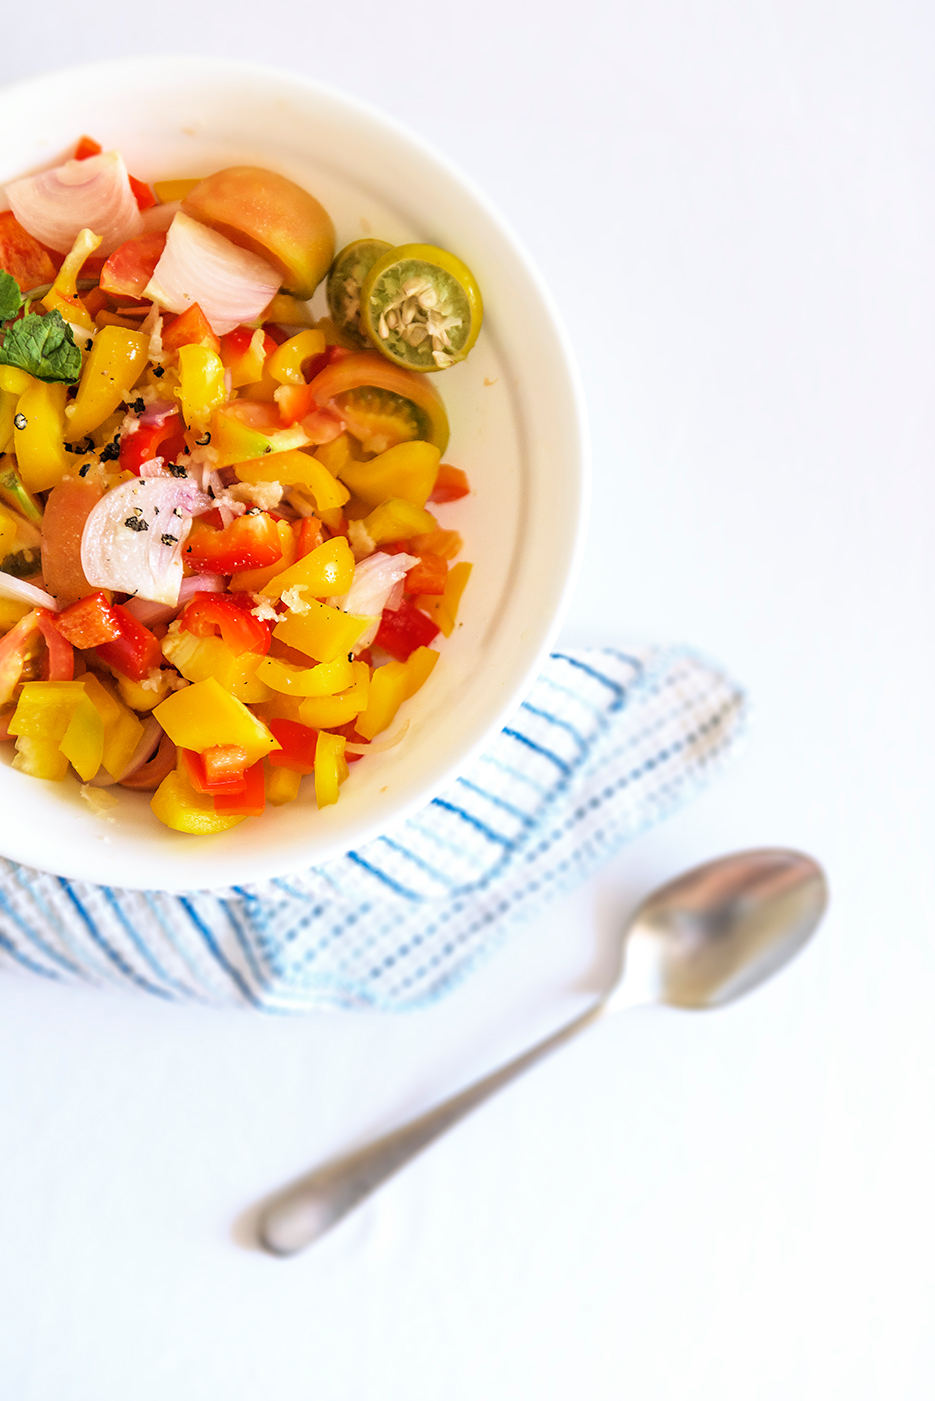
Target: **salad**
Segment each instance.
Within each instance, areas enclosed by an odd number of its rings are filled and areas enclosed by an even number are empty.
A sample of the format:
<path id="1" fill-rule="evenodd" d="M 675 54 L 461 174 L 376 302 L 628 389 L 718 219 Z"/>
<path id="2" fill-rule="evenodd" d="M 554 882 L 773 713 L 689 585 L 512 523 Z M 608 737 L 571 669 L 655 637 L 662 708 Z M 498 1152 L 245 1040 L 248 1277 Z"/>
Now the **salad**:
<path id="1" fill-rule="evenodd" d="M 14 746 L 13 767 L 37 778 L 61 781 L 74 770 L 94 811 L 113 805 L 113 786 L 149 792 L 155 817 L 181 833 L 213 834 L 296 798 L 307 779 L 320 807 L 337 802 L 350 764 L 399 742 L 407 726 L 405 704 L 428 679 L 439 657 L 437 640 L 452 633 L 471 565 L 458 559 L 463 541 L 432 510 L 469 493 L 465 472 L 442 461 L 450 431 L 433 376 L 467 356 L 481 327 L 483 304 L 471 272 L 452 253 L 426 245 L 359 240 L 336 254 L 332 219 L 312 195 L 276 172 L 244 166 L 149 186 L 130 174 L 121 156 L 84 137 L 63 166 L 8 184 L 0 220 L 0 741 Z M 307 303 L 324 281 L 329 315 L 315 318 Z"/>

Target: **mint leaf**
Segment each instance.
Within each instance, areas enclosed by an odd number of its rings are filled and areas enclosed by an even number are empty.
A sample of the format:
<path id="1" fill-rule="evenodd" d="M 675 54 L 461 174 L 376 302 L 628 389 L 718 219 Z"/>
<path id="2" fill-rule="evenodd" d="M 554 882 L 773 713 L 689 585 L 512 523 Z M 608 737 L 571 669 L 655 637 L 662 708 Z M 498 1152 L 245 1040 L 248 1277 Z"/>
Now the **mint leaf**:
<path id="1" fill-rule="evenodd" d="M 19 286 L 13 277 L 4 270 L 0 270 L 0 322 L 12 320 L 18 313 L 22 304 L 22 298 Z"/>
<path id="2" fill-rule="evenodd" d="M 0 347 L 0 363 L 20 368 L 41 381 L 75 383 L 80 376 L 82 365 L 81 354 L 76 344 L 71 330 L 57 310 L 45 315 L 30 313 L 6 327 L 3 343 Z"/>

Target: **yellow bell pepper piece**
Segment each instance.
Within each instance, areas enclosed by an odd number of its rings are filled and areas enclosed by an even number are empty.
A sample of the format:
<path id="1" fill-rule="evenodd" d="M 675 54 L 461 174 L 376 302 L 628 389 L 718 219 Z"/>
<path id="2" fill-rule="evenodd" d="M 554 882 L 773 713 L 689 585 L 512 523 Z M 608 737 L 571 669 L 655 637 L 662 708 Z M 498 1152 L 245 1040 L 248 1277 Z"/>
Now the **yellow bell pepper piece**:
<path id="1" fill-rule="evenodd" d="M 435 484 L 441 456 L 438 447 L 420 440 L 412 440 L 395 445 L 368 462 L 350 462 L 343 466 L 339 473 L 340 478 L 360 500 L 372 506 L 378 506 L 392 499 L 402 499 L 419 508 L 423 507 Z"/>
<path id="2" fill-rule="evenodd" d="M 154 182 L 152 187 L 158 201 L 162 204 L 170 203 L 183 200 L 194 187 L 201 182 L 202 177 L 195 178 L 166 180 Z"/>
<path id="3" fill-rule="evenodd" d="M 304 330 L 283 343 L 270 358 L 268 368 L 270 375 L 280 384 L 302 384 L 306 382 L 302 372 L 302 366 L 305 361 L 324 352 L 326 345 L 324 334 L 319 330 Z"/>
<path id="4" fill-rule="evenodd" d="M 103 743 L 102 764 L 113 777 L 119 777 L 125 770 L 143 734 L 143 724 L 116 695 L 112 684 L 101 679 L 96 673 L 88 671 L 81 678 L 80 683 L 100 715 L 103 726 Z"/>
<path id="5" fill-rule="evenodd" d="M 256 674 L 262 658 L 258 653 L 238 653 L 218 636 L 197 637 L 172 625 L 162 641 L 163 656 L 188 680 L 196 683 L 213 677 L 221 687 L 238 701 L 249 704 L 269 699 L 270 691 Z"/>
<path id="6" fill-rule="evenodd" d="M 358 461 L 353 452 L 353 439 L 345 432 L 334 439 L 329 443 L 319 446 L 314 453 L 315 458 L 322 463 L 333 476 L 340 476 L 342 469 L 347 465 Z"/>
<path id="7" fill-rule="evenodd" d="M 90 696 L 85 691 L 60 742 L 60 750 L 76 770 L 83 781 L 87 782 L 96 775 L 103 761 L 104 739 L 104 728 L 101 716 Z"/>
<path id="8" fill-rule="evenodd" d="M 298 796 L 302 775 L 298 772 L 282 766 L 270 766 L 266 775 L 266 791 L 267 801 L 274 806 L 279 806 L 296 799 Z"/>
<path id="9" fill-rule="evenodd" d="M 15 712 L 9 723 L 9 732 L 17 737 L 18 754 L 13 766 L 36 776 L 54 779 L 64 778 L 70 761 L 85 782 L 95 776 L 102 762 L 104 730 L 101 718 L 81 680 L 65 682 L 28 682 L 23 686 Z"/>
<path id="10" fill-rule="evenodd" d="M 287 719 L 299 722 L 299 707 L 301 703 L 302 697 L 289 695 L 270 690 L 270 698 L 266 701 L 257 704 L 252 707 L 254 713 L 267 724 L 274 719 Z"/>
<path id="11" fill-rule="evenodd" d="M 353 665 L 344 655 L 331 662 L 312 667 L 303 668 L 277 658 L 267 656 L 263 658 L 257 669 L 257 678 L 274 691 L 297 697 L 312 697 L 331 696 L 351 686 L 354 678 Z"/>
<path id="12" fill-rule="evenodd" d="M 158 819 L 173 830 L 189 834 L 206 835 L 225 831 L 245 820 L 243 815 L 220 814 L 215 811 L 212 797 L 195 792 L 185 774 L 176 769 L 165 778 L 151 799 L 151 808 Z"/>
<path id="13" fill-rule="evenodd" d="M 66 439 L 75 443 L 94 431 L 116 410 L 145 368 L 148 358 L 149 338 L 141 333 L 108 324 L 99 331 L 83 369 L 75 401 L 66 408 Z"/>
<path id="14" fill-rule="evenodd" d="M 67 775 L 69 764 L 67 759 L 54 741 L 28 736 L 21 736 L 16 739 L 16 751 L 12 763 L 12 767 L 33 777 L 56 781 L 61 781 Z"/>
<path id="15" fill-rule="evenodd" d="M 374 620 L 369 617 L 348 614 L 313 599 L 308 601 L 307 611 L 297 614 L 291 613 L 272 630 L 274 637 L 317 661 L 330 662 L 351 652 L 357 641 Z"/>
<path id="16" fill-rule="evenodd" d="M 347 593 L 353 581 L 355 566 L 354 558 L 347 541 L 343 536 L 338 536 L 316 547 L 308 554 L 272 578 L 260 591 L 264 598 L 279 599 L 288 590 L 298 585 L 306 589 L 308 596 L 318 598 L 339 596 Z"/>
<path id="17" fill-rule="evenodd" d="M 23 483 L 29 492 L 40 492 L 55 486 L 72 466 L 72 459 L 64 448 L 64 416 L 67 388 L 64 383 L 47 383 L 33 379 L 18 400 L 14 422 L 14 449 Z"/>
<path id="18" fill-rule="evenodd" d="M 132 711 L 149 712 L 171 692 L 171 673 L 166 669 L 162 669 L 154 679 L 156 683 L 155 688 L 146 686 L 122 675 L 116 677 L 118 691 L 121 699 Z"/>
<path id="19" fill-rule="evenodd" d="M 262 379 L 267 357 L 265 345 L 265 333 L 261 327 L 254 331 L 247 350 L 244 354 L 235 356 L 230 348 L 221 343 L 221 356 L 226 368 L 231 374 L 231 388 L 239 388 L 257 383 Z"/>
<path id="20" fill-rule="evenodd" d="M 214 745 L 242 745 L 246 751 L 248 765 L 252 765 L 272 751 L 281 747 L 267 728 L 244 704 L 229 694 L 213 676 L 173 694 L 154 709 L 154 715 L 175 745 L 201 753 Z"/>
<path id="21" fill-rule="evenodd" d="M 58 310 L 65 320 L 88 331 L 92 331 L 93 323 L 77 292 L 77 278 L 85 261 L 99 246 L 103 239 L 88 229 L 83 229 L 76 235 L 72 248 L 64 260 L 50 291 L 43 299 L 43 305 L 50 311 Z"/>
<path id="22" fill-rule="evenodd" d="M 9 734 L 47 740 L 58 744 L 64 735 L 76 709 L 86 694 L 80 681 L 34 681 L 25 683 L 22 687 L 15 712 L 8 725 Z"/>
<path id="23" fill-rule="evenodd" d="M 338 802 L 340 782 L 347 777 L 348 771 L 344 756 L 346 741 L 345 737 L 322 732 L 318 737 L 315 754 L 315 766 L 314 771 L 316 799 L 318 808 Z"/>
<path id="24" fill-rule="evenodd" d="M 187 426 L 203 435 L 213 411 L 226 402 L 228 396 L 225 384 L 225 371 L 220 356 L 208 347 L 196 344 L 187 344 L 178 349 L 180 384 L 178 394 L 183 417 Z"/>
<path id="25" fill-rule="evenodd" d="M 279 481 L 284 487 L 298 485 L 308 490 L 320 511 L 342 506 L 351 497 L 348 488 L 334 478 L 328 470 L 313 456 L 296 448 L 233 463 L 239 481 L 254 483 Z"/>
<path id="26" fill-rule="evenodd" d="M 14 419 L 18 395 L 0 387 L 0 454 L 10 451 L 12 447 L 14 428 Z"/>
<path id="27" fill-rule="evenodd" d="M 5 365 L 0 367 L 0 389 L 19 397 L 29 386 L 33 381 L 31 376 L 24 370 L 18 367 Z"/>
<path id="28" fill-rule="evenodd" d="M 9 630 L 23 617 L 31 610 L 32 605 L 5 598 L 0 598 L 0 632 L 5 632 Z"/>
<path id="29" fill-rule="evenodd" d="M 364 519 L 363 526 L 376 544 L 412 538 L 435 529 L 437 522 L 430 513 L 406 500 L 394 498 L 380 505 Z"/>
<path id="30" fill-rule="evenodd" d="M 365 739 L 370 740 L 387 728 L 394 718 L 401 704 L 417 692 L 431 673 L 438 659 L 439 653 L 422 646 L 414 651 L 406 662 L 391 661 L 373 671 L 367 708 L 355 721 L 355 728 Z"/>
<path id="31" fill-rule="evenodd" d="M 443 594 L 418 596 L 413 602 L 419 609 L 426 612 L 436 623 L 446 637 L 451 635 L 456 619 L 460 600 L 472 569 L 472 563 L 462 562 L 453 566 L 448 573 Z"/>
<path id="32" fill-rule="evenodd" d="M 276 524 L 283 553 L 281 559 L 266 567 L 242 571 L 234 574 L 231 579 L 230 588 L 231 592 L 244 592 L 259 593 L 270 580 L 294 563 L 297 548 L 296 535 L 287 521 L 279 520 Z"/>
<path id="33" fill-rule="evenodd" d="M 4 559 L 7 555 L 13 552 L 14 544 L 18 533 L 16 523 L 11 513 L 0 508 L 0 560 Z"/>
<path id="34" fill-rule="evenodd" d="M 352 664 L 354 677 L 353 684 L 346 690 L 330 696 L 312 697 L 302 701 L 299 708 L 300 722 L 311 728 L 320 730 L 339 727 L 351 721 L 367 707 L 370 682 L 370 669 L 366 663 L 357 661 Z"/>

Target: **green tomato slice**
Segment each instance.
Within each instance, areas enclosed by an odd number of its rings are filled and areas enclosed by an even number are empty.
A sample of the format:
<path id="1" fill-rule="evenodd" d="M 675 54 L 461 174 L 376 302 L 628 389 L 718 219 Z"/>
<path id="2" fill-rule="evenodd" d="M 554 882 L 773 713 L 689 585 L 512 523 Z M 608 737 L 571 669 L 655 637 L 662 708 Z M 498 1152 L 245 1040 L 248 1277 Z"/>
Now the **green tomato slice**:
<path id="1" fill-rule="evenodd" d="M 360 321 L 372 344 L 393 363 L 422 373 L 442 370 L 464 359 L 477 339 L 483 316 L 481 293 L 471 271 L 453 254 L 428 244 L 406 244 L 391 250 L 372 265 L 362 287 Z"/>
<path id="2" fill-rule="evenodd" d="M 370 342 L 361 327 L 360 316 L 360 302 L 363 283 L 374 264 L 392 250 L 390 243 L 376 239 L 360 239 L 349 244 L 338 253 L 329 272 L 326 290 L 328 304 L 335 327 L 360 348 L 369 348 Z"/>

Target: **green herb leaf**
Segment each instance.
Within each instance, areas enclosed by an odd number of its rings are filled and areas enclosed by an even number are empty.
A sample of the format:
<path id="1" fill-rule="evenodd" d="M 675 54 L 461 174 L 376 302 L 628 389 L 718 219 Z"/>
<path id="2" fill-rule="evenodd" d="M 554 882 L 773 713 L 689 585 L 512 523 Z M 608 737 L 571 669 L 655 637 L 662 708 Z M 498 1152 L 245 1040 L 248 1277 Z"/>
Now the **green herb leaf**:
<path id="1" fill-rule="evenodd" d="M 0 363 L 20 368 L 41 381 L 74 383 L 80 378 L 82 365 L 81 354 L 76 344 L 71 330 L 57 310 L 45 315 L 30 313 L 7 327 L 0 351 Z"/>
<path id="2" fill-rule="evenodd" d="M 23 301 L 20 289 L 14 278 L 4 270 L 0 270 L 0 322 L 12 320 L 18 313 Z"/>

